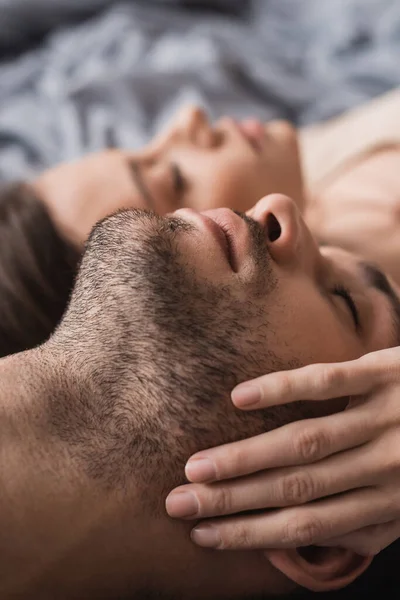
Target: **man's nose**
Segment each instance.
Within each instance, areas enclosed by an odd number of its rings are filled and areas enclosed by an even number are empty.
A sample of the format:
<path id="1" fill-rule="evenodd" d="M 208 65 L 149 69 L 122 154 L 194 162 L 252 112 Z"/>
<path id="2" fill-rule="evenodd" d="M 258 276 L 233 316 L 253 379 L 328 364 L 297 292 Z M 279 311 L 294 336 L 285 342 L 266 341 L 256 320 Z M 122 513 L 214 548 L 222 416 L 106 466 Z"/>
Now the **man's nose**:
<path id="1" fill-rule="evenodd" d="M 318 247 L 303 219 L 294 201 L 288 197 L 281 194 L 272 194 L 261 199 L 248 213 L 249 216 L 260 223 L 266 232 L 269 253 L 274 261 L 282 267 L 295 268 L 314 269 L 320 255 Z"/>

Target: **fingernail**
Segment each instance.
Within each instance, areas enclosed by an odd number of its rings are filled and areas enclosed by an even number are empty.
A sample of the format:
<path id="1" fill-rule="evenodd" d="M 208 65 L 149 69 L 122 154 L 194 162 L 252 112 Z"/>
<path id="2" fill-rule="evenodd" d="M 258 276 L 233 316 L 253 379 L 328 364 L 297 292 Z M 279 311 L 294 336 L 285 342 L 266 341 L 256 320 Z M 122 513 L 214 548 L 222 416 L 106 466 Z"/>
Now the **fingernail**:
<path id="1" fill-rule="evenodd" d="M 201 526 L 194 528 L 191 533 L 191 538 L 193 542 L 200 546 L 208 548 L 214 548 L 218 547 L 221 543 L 221 539 L 218 531 L 215 527 L 208 525 L 201 525 Z"/>
<path id="2" fill-rule="evenodd" d="M 260 387 L 254 384 L 244 383 L 246 384 L 240 384 L 233 390 L 231 395 L 233 403 L 237 406 L 241 407 L 254 405 L 258 403 L 261 398 Z"/>
<path id="3" fill-rule="evenodd" d="M 204 482 L 216 479 L 216 470 L 215 466 L 211 460 L 207 458 L 195 458 L 188 461 L 185 468 L 185 472 L 186 476 L 190 481 L 197 482 Z"/>
<path id="4" fill-rule="evenodd" d="M 181 518 L 195 516 L 199 510 L 199 503 L 197 497 L 193 494 L 189 492 L 171 492 L 166 501 L 166 509 L 169 515 L 174 518 Z"/>

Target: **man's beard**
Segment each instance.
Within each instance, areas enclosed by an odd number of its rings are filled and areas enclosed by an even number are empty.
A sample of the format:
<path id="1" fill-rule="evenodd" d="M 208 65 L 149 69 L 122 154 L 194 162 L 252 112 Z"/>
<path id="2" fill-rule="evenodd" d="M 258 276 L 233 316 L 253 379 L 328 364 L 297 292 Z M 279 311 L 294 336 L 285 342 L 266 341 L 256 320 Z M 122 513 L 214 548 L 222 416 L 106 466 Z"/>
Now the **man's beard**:
<path id="1" fill-rule="evenodd" d="M 163 502 L 163 492 L 184 481 L 183 465 L 194 451 L 255 435 L 302 416 L 300 409 L 291 407 L 244 413 L 235 409 L 230 400 L 230 390 L 241 381 L 290 366 L 273 351 L 269 334 L 271 328 L 264 306 L 277 283 L 272 273 L 263 232 L 259 224 L 241 214 L 249 228 L 257 274 L 245 298 L 240 299 L 227 288 L 199 280 L 189 262 L 179 249 L 179 236 L 191 235 L 192 227 L 180 219 L 150 216 L 138 211 L 129 211 L 114 215 L 96 228 L 91 238 L 65 324 L 64 340 L 68 338 L 68 329 L 83 328 L 80 332 L 83 360 L 94 365 L 89 369 L 92 390 L 78 406 L 62 409 L 60 401 L 53 403 L 52 424 L 84 460 L 89 474 L 113 487 L 126 485 L 133 473 L 154 490 L 155 485 Z M 88 310 L 91 315 L 90 325 L 86 323 Z M 131 233 L 139 228 L 137 238 Z M 74 343 L 74 353 L 80 352 Z"/>

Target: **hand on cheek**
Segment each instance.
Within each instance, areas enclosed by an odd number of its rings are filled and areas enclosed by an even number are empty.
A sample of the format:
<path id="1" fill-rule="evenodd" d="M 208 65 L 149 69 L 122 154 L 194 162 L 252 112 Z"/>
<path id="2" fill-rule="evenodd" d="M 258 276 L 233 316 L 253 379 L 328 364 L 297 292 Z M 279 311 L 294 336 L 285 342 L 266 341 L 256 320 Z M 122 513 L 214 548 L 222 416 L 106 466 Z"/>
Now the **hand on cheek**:
<path id="1" fill-rule="evenodd" d="M 364 556 L 377 553 L 400 536 L 400 450 L 398 442 L 400 427 L 398 404 L 400 389 L 400 347 L 367 355 L 355 361 L 330 365 L 314 365 L 287 372 L 270 374 L 237 387 L 232 394 L 234 405 L 244 410 L 258 409 L 305 399 L 319 401 L 334 397 L 355 396 L 346 411 L 329 416 L 292 423 L 253 438 L 201 452 L 190 459 L 186 467 L 186 476 L 192 483 L 174 490 L 167 499 L 167 510 L 171 517 L 213 519 L 197 525 L 192 533 L 192 540 L 202 546 L 223 549 L 294 548 L 308 545 L 337 546 L 350 549 Z M 239 513 L 255 510 L 258 514 L 244 515 Z"/>

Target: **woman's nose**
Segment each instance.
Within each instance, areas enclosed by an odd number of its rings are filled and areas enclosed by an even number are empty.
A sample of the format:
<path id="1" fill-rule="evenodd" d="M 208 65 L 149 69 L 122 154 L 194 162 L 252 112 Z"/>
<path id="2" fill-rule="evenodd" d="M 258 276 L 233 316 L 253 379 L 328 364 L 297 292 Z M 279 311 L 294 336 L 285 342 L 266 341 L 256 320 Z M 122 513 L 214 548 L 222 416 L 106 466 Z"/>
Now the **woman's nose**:
<path id="1" fill-rule="evenodd" d="M 178 114 L 176 122 L 176 130 L 185 140 L 189 141 L 195 145 L 204 148 L 213 148 L 218 142 L 218 134 L 212 127 L 204 110 L 195 106 L 186 106 Z"/>
<path id="2" fill-rule="evenodd" d="M 260 200 L 248 213 L 250 217 L 259 222 L 265 230 L 268 242 L 268 249 L 271 256 L 276 263 L 284 267 L 313 269 L 320 255 L 318 247 L 315 241 L 302 218 L 295 202 L 288 197 L 281 194 L 272 194 Z"/>

